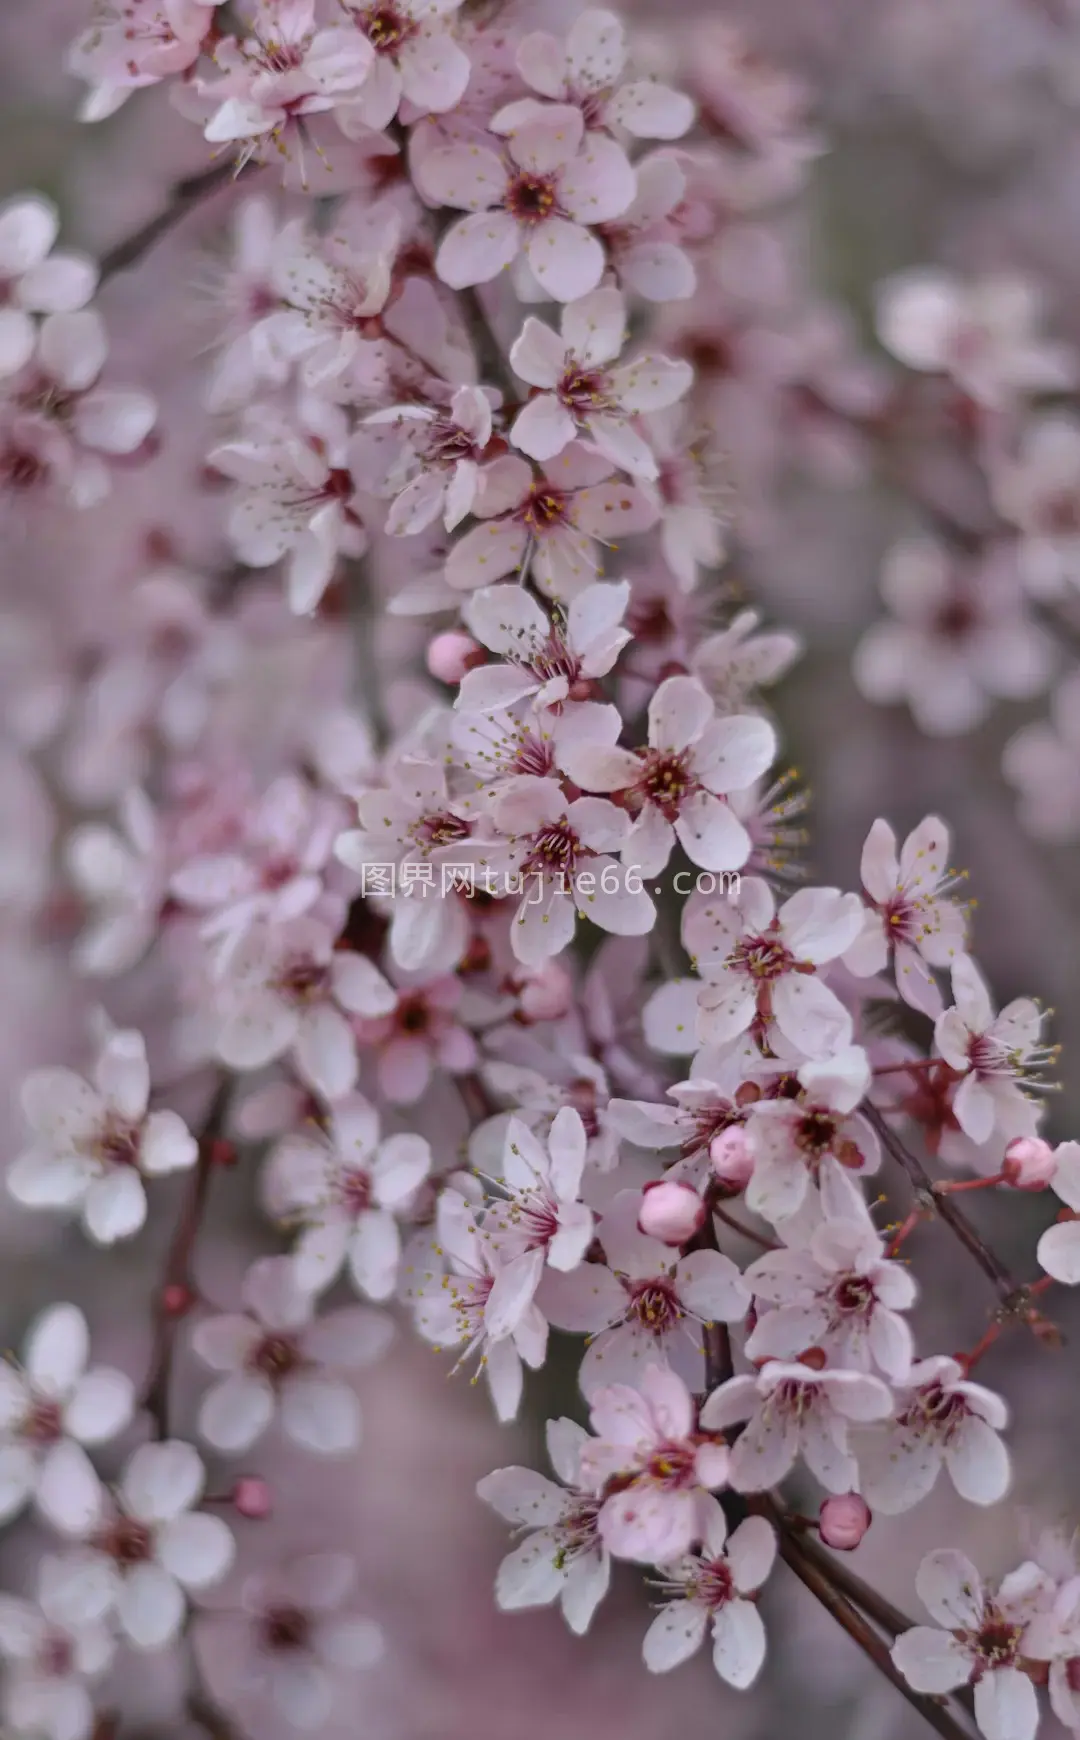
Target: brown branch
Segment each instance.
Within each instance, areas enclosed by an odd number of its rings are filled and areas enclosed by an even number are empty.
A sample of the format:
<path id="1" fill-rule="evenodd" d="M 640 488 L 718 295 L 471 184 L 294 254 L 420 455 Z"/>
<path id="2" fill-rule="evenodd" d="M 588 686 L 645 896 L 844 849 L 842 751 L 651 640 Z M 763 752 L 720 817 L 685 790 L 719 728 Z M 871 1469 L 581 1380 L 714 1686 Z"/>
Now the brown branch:
<path id="1" fill-rule="evenodd" d="M 186 1198 L 175 1226 L 156 1303 L 156 1325 L 154 1346 L 142 1404 L 152 1417 L 157 1438 L 163 1439 L 169 1436 L 169 1388 L 177 1329 L 184 1310 L 170 1308 L 168 1297 L 170 1289 L 179 1289 L 182 1297 L 191 1292 L 191 1267 L 194 1248 L 206 1204 L 211 1174 L 217 1161 L 216 1149 L 221 1136 L 232 1080 L 224 1076 L 216 1089 L 199 1142 L 199 1150 Z"/>
<path id="2" fill-rule="evenodd" d="M 172 189 L 166 206 L 152 218 L 104 254 L 99 263 L 100 281 L 103 282 L 136 264 L 172 229 L 192 210 L 222 187 L 261 166 L 254 163 L 239 168 L 230 160 L 217 163 L 206 170 L 177 182 Z"/>
<path id="3" fill-rule="evenodd" d="M 791 1518 L 777 1511 L 770 1517 L 779 1531 L 795 1535 L 804 1557 L 816 1566 L 838 1590 L 856 1605 L 883 1630 L 894 1637 L 914 1626 L 914 1621 L 827 1550 L 812 1536 L 796 1527 Z"/>

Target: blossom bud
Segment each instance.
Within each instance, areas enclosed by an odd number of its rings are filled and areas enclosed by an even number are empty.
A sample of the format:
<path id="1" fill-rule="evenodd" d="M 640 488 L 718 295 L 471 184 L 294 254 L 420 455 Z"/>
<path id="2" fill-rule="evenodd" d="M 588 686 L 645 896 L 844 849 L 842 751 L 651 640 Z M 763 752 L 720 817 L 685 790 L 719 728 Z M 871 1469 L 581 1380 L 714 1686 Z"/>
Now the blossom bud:
<path id="1" fill-rule="evenodd" d="M 681 1246 L 699 1230 L 705 1218 L 705 1206 L 697 1192 L 687 1185 L 676 1181 L 661 1179 L 645 1186 L 637 1224 L 640 1232 L 673 1246 Z"/>
<path id="2" fill-rule="evenodd" d="M 714 1137 L 710 1144 L 709 1155 L 714 1174 L 730 1191 L 739 1191 L 745 1188 L 753 1172 L 754 1161 L 745 1130 L 741 1125 L 732 1125 Z"/>
<path id="3" fill-rule="evenodd" d="M 554 1020 L 564 1016 L 572 1006 L 574 993 L 571 978 L 564 966 L 555 961 L 548 961 L 524 982 L 519 995 L 519 1005 L 522 1016 L 531 1021 Z"/>
<path id="4" fill-rule="evenodd" d="M 1056 1159 L 1050 1144 L 1038 1137 L 1022 1137 L 1012 1140 L 1007 1146 L 1002 1167 L 1003 1176 L 1009 1184 L 1018 1189 L 1035 1192 L 1047 1188 L 1056 1170 Z"/>
<path id="5" fill-rule="evenodd" d="M 854 1492 L 830 1497 L 821 1504 L 818 1523 L 819 1535 L 824 1544 L 836 1550 L 851 1551 L 858 1546 L 871 1525 L 872 1513 L 862 1497 Z"/>
<path id="6" fill-rule="evenodd" d="M 237 1479 L 232 1492 L 232 1502 L 237 1513 L 250 1520 L 264 1520 L 272 1514 L 273 1504 L 271 1489 L 266 1481 L 259 1477 L 247 1476 Z"/>
<path id="7" fill-rule="evenodd" d="M 161 1294 L 161 1308 L 166 1317 L 182 1317 L 191 1309 L 195 1301 L 195 1297 L 190 1287 L 182 1283 L 172 1283 L 165 1286 Z"/>
<path id="8" fill-rule="evenodd" d="M 429 644 L 426 654 L 426 665 L 431 676 L 448 685 L 458 685 L 466 673 L 479 662 L 484 662 L 484 655 L 478 643 L 469 635 L 460 631 L 448 631 L 436 635 Z"/>

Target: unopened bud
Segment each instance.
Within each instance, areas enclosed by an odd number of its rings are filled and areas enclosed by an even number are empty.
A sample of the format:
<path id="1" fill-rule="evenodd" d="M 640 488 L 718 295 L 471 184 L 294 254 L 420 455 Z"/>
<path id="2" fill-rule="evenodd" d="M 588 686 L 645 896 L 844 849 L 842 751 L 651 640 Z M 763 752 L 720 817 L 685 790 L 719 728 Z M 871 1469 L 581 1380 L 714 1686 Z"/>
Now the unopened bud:
<path id="1" fill-rule="evenodd" d="M 709 1152 L 712 1169 L 717 1179 L 733 1192 L 743 1190 L 749 1181 L 754 1169 L 754 1159 L 745 1130 L 741 1125 L 732 1125 L 714 1137 L 710 1144 Z"/>
<path id="2" fill-rule="evenodd" d="M 1006 1148 L 1002 1171 L 1007 1182 L 1015 1188 L 1027 1191 L 1040 1191 L 1048 1187 L 1056 1169 L 1056 1159 L 1051 1145 L 1039 1137 L 1020 1137 L 1011 1141 Z"/>
<path id="3" fill-rule="evenodd" d="M 170 1317 L 181 1317 L 191 1309 L 194 1303 L 194 1294 L 188 1286 L 182 1283 L 172 1283 L 165 1286 L 161 1294 L 161 1307 L 164 1314 Z"/>
<path id="4" fill-rule="evenodd" d="M 524 982 L 519 994 L 519 1007 L 522 1014 L 529 1021 L 556 1020 L 566 1014 L 573 1005 L 574 996 L 572 981 L 564 966 L 551 960 L 541 967 Z"/>
<path id="5" fill-rule="evenodd" d="M 836 1550 L 851 1551 L 857 1547 L 867 1532 L 872 1522 L 872 1513 L 863 1498 L 854 1492 L 827 1498 L 820 1507 L 818 1524 L 819 1534 L 824 1544 Z"/>
<path id="6" fill-rule="evenodd" d="M 436 635 L 429 644 L 426 653 L 426 665 L 431 676 L 448 685 L 458 685 L 466 673 L 477 664 L 484 661 L 485 655 L 476 641 L 469 635 L 460 631 L 449 631 Z"/>
<path id="7" fill-rule="evenodd" d="M 273 1508 L 273 1501 L 270 1487 L 266 1481 L 259 1477 L 240 1477 L 235 1484 L 232 1494 L 233 1505 L 238 1514 L 250 1520 L 264 1520 L 271 1515 Z"/>
<path id="8" fill-rule="evenodd" d="M 687 1185 L 676 1181 L 661 1179 L 645 1186 L 637 1224 L 639 1231 L 672 1246 L 682 1246 L 699 1230 L 705 1219 L 705 1205 L 697 1192 Z"/>

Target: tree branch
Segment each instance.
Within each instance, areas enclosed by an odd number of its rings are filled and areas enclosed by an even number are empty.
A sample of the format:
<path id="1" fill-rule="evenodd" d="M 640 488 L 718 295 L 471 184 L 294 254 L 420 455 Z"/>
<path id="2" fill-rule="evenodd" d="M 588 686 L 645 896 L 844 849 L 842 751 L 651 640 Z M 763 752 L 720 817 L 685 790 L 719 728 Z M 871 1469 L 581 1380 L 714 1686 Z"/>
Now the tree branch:
<path id="1" fill-rule="evenodd" d="M 153 1419 L 157 1438 L 164 1439 L 169 1435 L 169 1390 L 177 1327 L 185 1310 L 170 1309 L 168 1296 L 170 1289 L 180 1289 L 182 1296 L 190 1292 L 192 1257 L 206 1202 L 211 1174 L 217 1159 L 215 1151 L 220 1140 L 232 1081 L 224 1076 L 216 1089 L 199 1142 L 199 1152 L 191 1177 L 189 1190 L 176 1224 L 166 1260 L 165 1272 L 157 1298 L 155 1343 L 142 1403 Z"/>
<path id="2" fill-rule="evenodd" d="M 104 282 L 137 263 L 172 229 L 192 210 L 226 184 L 257 169 L 261 165 L 249 164 L 238 169 L 232 160 L 216 163 L 206 170 L 177 182 L 172 189 L 166 206 L 151 219 L 108 251 L 99 262 L 100 281 Z"/>

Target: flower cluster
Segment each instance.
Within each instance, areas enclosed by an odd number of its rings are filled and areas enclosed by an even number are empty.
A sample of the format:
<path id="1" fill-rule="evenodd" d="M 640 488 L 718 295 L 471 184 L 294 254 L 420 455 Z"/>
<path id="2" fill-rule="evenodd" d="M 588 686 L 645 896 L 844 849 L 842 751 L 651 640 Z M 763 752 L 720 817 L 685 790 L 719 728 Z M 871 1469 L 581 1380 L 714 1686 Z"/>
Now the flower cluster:
<path id="1" fill-rule="evenodd" d="M 832 1557 L 925 1500 L 942 1473 L 968 1504 L 996 1506 L 1011 1485 L 1006 1402 L 972 1374 L 1009 1324 L 1052 1341 L 1042 1295 L 1080 1282 L 1080 1144 L 1047 1140 L 1040 1094 L 1057 1053 L 1034 997 L 995 1006 L 943 819 L 929 814 L 904 836 L 873 818 L 849 889 L 812 881 L 769 689 L 799 657 L 799 636 L 734 603 L 721 575 L 727 547 L 752 548 L 755 501 L 800 457 L 880 458 L 937 402 L 948 438 L 987 485 L 987 521 L 969 535 L 944 511 L 887 552 L 881 586 L 893 619 L 866 630 L 855 678 L 873 700 L 905 700 L 925 731 L 958 732 L 1051 681 L 1055 651 L 1040 610 L 1079 581 L 1080 424 L 1043 402 L 1077 384 L 1074 352 L 1048 339 L 1023 281 L 908 273 L 879 287 L 877 334 L 911 381 L 863 358 L 831 308 L 758 293 L 783 247 L 777 206 L 804 185 L 816 151 L 801 89 L 717 21 L 688 68 L 592 6 L 558 35 L 536 5 L 504 28 L 460 0 L 125 0 L 83 31 L 67 58 L 95 122 L 158 83 L 218 163 L 182 183 L 166 213 L 100 263 L 56 249 L 57 211 L 31 194 L 0 210 L 0 487 L 29 507 L 32 538 L 156 474 L 161 521 L 119 514 L 108 556 L 124 581 L 114 620 L 76 621 L 50 664 L 31 599 L 14 630 L 0 803 L 18 841 L 3 894 L 29 928 L 60 937 L 100 1007 L 79 1070 L 49 1062 L 21 1082 L 26 1144 L 7 1169 L 7 1191 L 31 1224 L 74 1223 L 101 1263 L 165 1248 L 143 1378 L 92 1363 L 83 1311 L 58 1299 L 29 1326 L 21 1361 L 0 1367 L 0 1512 L 51 1532 L 26 1593 L 0 1610 L 3 1722 L 25 1740 L 90 1740 L 113 1720 L 96 1688 L 120 1651 L 165 1652 L 193 1621 L 195 1669 L 238 1560 L 233 1721 L 321 1730 L 334 1720 L 340 1672 L 376 1665 L 382 1629 L 351 1610 L 357 1566 L 327 1541 L 274 1571 L 246 1563 L 246 1534 L 327 1459 L 353 1459 L 362 1439 L 357 1375 L 388 1352 L 398 1317 L 485 1386 L 499 1422 L 514 1421 L 557 1333 L 571 1341 L 586 1427 L 566 1416 L 547 1425 L 553 1479 L 516 1465 L 487 1474 L 478 1495 L 522 1535 L 496 1573 L 503 1609 L 554 1604 L 584 1634 L 620 1560 L 646 1570 L 660 1605 L 641 1646 L 650 1673 L 673 1670 L 709 1638 L 718 1677 L 744 1691 L 767 1658 L 758 1598 L 780 1557 L 859 1632 L 876 1610 Z M 1080 1573 L 1047 1547 L 991 1591 L 951 1548 L 924 1562 L 917 1593 L 944 1630 L 900 1629 L 891 1658 L 915 1705 L 968 1687 L 985 1740 L 1032 1740 L 1043 1684 L 1059 1719 L 1080 1730 Z M 232 238 L 220 246 L 210 346 L 179 431 L 147 392 L 111 387 L 96 292 L 232 176 Z M 914 1326 L 923 1220 L 936 1216 L 994 1287 L 997 1316 L 964 1353 Z M 1032 1281 L 1016 1281 L 965 1212 L 961 1191 L 1055 1196 Z M 1035 724 L 1006 753 L 1035 826 L 1065 831 L 1045 782 L 1067 750 Z M 219 1175 L 234 1171 L 266 1221 L 258 1255 L 229 1239 Z M 1056 696 L 1058 735 L 1080 742 L 1075 688 Z M 771 462 L 738 451 L 750 400 Z M 260 1457 L 287 1458 L 278 1493 Z M 791 1511 L 792 1475 L 815 1514 Z"/>

